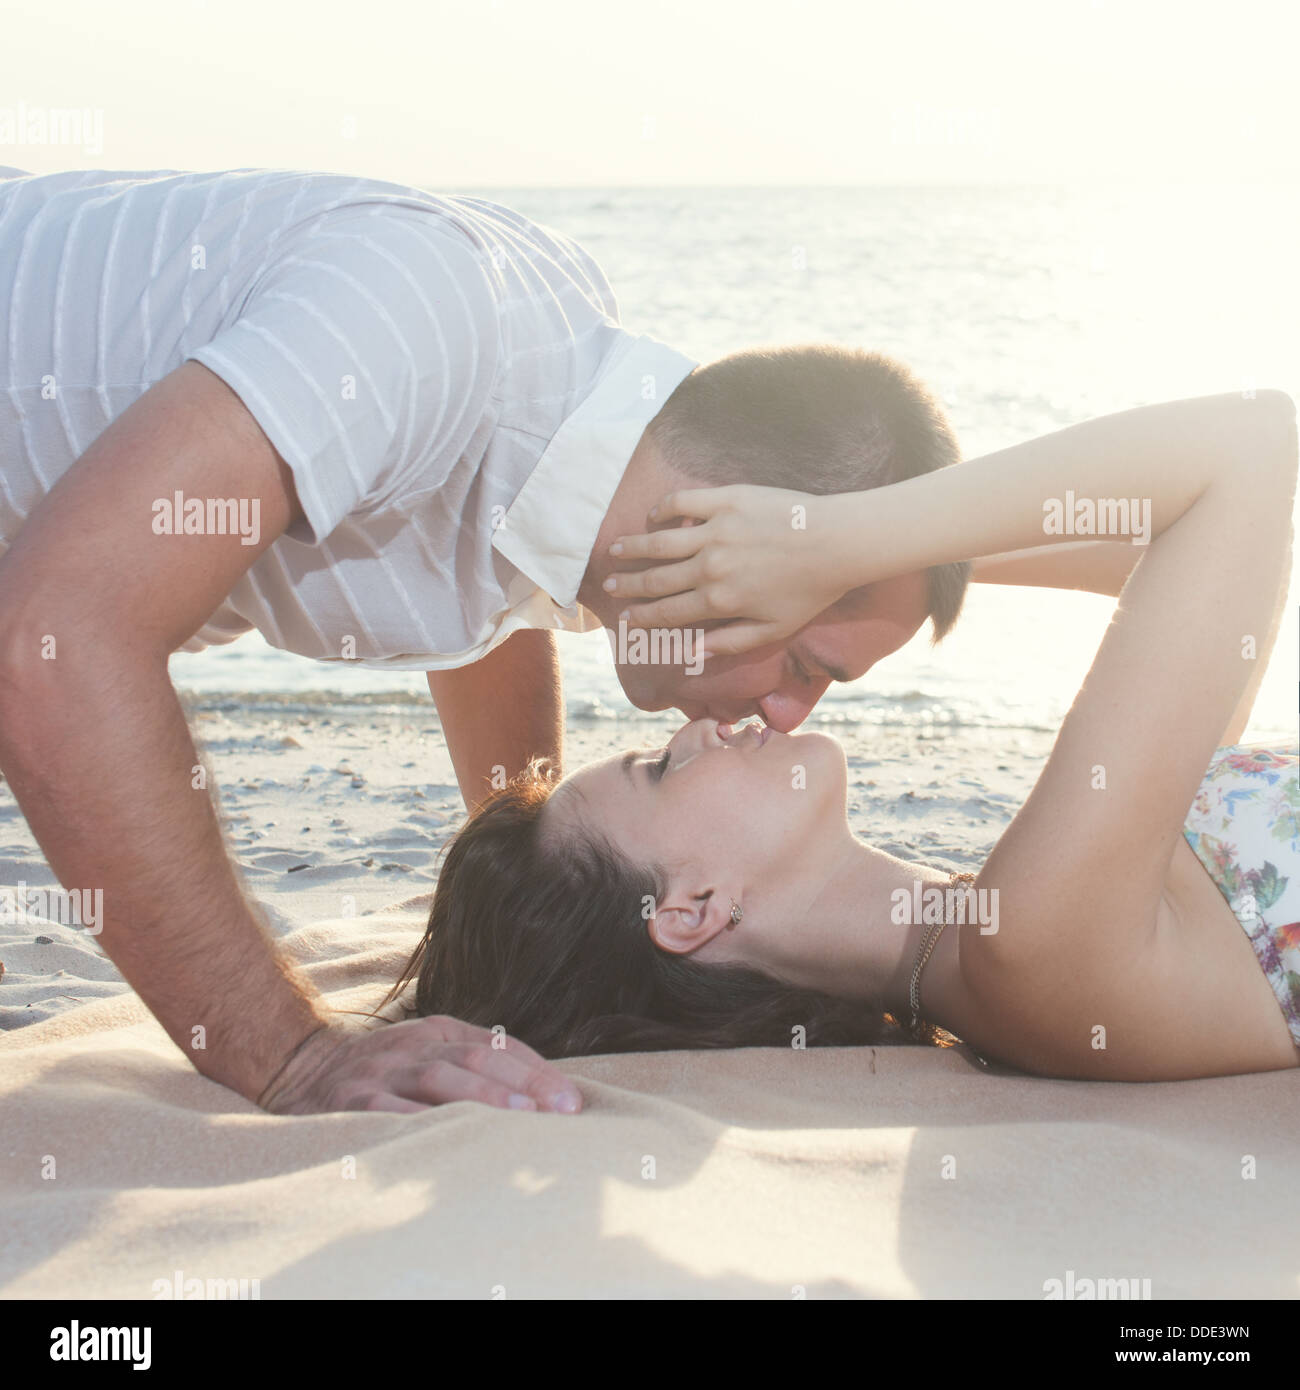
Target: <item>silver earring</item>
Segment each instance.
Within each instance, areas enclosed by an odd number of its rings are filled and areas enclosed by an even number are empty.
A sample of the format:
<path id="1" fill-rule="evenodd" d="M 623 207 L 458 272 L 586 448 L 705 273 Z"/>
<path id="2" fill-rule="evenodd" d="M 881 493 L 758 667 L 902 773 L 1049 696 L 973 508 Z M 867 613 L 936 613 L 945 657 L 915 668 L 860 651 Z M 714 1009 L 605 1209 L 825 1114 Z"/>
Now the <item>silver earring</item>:
<path id="1" fill-rule="evenodd" d="M 731 902 L 730 925 L 733 928 L 740 923 L 743 915 L 743 910 L 732 898 Z"/>

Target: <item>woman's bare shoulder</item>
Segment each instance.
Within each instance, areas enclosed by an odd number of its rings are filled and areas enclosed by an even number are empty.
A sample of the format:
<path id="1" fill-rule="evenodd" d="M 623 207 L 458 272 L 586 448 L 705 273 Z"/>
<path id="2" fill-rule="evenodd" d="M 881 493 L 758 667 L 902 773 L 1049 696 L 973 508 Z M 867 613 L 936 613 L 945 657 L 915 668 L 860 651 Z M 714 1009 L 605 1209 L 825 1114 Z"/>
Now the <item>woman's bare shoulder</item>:
<path id="1" fill-rule="evenodd" d="M 1246 934 L 1185 844 L 1174 855 L 1166 891 L 1148 919 L 1129 923 L 1123 933 L 1100 933 L 1109 949 L 1092 957 L 1075 949 L 1015 951 L 1015 922 L 1000 921 L 998 935 L 1007 934 L 998 948 L 990 950 L 977 931 L 963 931 L 959 948 L 961 987 L 949 1027 L 982 1054 L 1039 1075 L 1132 1081 L 1191 1079 L 1300 1066 L 1300 1058 Z"/>

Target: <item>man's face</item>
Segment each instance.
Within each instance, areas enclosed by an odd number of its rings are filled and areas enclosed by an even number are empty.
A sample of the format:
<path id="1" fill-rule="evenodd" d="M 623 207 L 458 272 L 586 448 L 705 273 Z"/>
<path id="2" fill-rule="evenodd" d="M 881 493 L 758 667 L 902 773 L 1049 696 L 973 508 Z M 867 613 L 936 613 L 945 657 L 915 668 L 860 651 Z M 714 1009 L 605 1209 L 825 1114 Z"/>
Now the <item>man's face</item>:
<path id="1" fill-rule="evenodd" d="M 689 719 L 711 718 L 730 723 L 756 715 L 777 731 L 790 732 L 801 724 L 833 680 L 859 680 L 875 663 L 904 645 L 926 620 L 927 575 L 921 571 L 854 590 L 789 638 L 739 655 L 709 658 L 697 676 L 679 666 L 615 662 L 621 685 L 632 704 L 646 711 L 677 707 Z"/>

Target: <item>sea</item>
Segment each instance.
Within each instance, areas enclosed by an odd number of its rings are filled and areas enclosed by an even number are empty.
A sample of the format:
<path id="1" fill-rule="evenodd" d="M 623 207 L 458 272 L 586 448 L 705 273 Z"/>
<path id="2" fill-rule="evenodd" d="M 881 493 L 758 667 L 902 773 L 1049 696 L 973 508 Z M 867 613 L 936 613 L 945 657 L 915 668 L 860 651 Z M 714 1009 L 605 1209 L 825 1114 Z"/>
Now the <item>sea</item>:
<path id="1" fill-rule="evenodd" d="M 1162 400 L 1279 386 L 1300 400 L 1300 263 L 1294 244 L 1300 191 L 1287 184 L 1162 184 L 1153 181 L 1054 187 L 476 188 L 438 188 L 501 202 L 575 239 L 596 257 L 616 290 L 622 323 L 673 345 L 701 362 L 755 345 L 823 341 L 883 350 L 907 362 L 941 397 L 967 459 L 1100 415 Z M 1058 726 L 1087 672 L 1114 605 L 1111 599 L 1085 594 L 972 584 L 959 625 L 941 645 L 931 646 L 928 627 L 856 683 L 831 687 L 805 726 L 915 728 L 939 737 L 965 729 L 1051 731 Z M 429 697 L 423 674 L 319 664 L 272 648 L 255 633 L 227 646 L 171 658 L 177 687 L 201 694 L 301 694 L 304 699 L 404 703 Z M 631 708 L 618 685 L 606 637 L 560 633 L 569 725 L 615 732 L 619 721 L 681 723 L 675 712 L 648 716 Z M 1247 736 L 1272 741 L 1296 738 L 1300 591 L 1293 577 L 1283 625 Z M 1169 619 L 1195 623 L 1192 611 Z"/>

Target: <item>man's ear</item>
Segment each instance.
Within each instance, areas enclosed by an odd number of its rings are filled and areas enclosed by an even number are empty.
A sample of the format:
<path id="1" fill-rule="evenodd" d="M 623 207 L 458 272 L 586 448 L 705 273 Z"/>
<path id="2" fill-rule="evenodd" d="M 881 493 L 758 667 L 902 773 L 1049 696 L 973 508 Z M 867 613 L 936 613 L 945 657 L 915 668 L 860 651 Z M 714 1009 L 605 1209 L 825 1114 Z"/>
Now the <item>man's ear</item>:
<path id="1" fill-rule="evenodd" d="M 712 886 L 697 887 L 693 890 L 683 885 L 675 884 L 668 889 L 647 925 L 656 947 L 672 954 L 688 955 L 695 952 L 732 926 L 732 905 L 739 902 L 739 887 L 733 887 L 730 891 L 715 882 Z"/>

